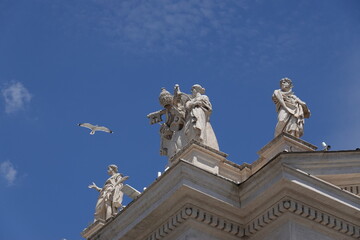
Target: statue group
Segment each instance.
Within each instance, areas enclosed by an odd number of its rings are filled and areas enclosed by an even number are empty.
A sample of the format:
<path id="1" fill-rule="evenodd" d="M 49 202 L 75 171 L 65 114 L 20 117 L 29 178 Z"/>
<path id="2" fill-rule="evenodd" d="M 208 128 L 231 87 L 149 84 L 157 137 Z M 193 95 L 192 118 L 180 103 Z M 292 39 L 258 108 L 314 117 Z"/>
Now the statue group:
<path id="1" fill-rule="evenodd" d="M 187 94 L 180 91 L 179 85 L 175 85 L 173 95 L 164 88 L 162 88 L 159 98 L 159 102 L 163 107 L 163 109 L 156 112 L 151 113 L 146 116 L 150 119 L 150 123 L 153 124 L 162 122 L 160 129 L 161 142 L 160 147 L 160 154 L 171 157 L 179 151 L 183 147 L 189 143 L 193 139 L 197 141 L 213 148 L 219 150 L 218 143 L 210 122 L 210 118 L 212 111 L 212 106 L 209 99 L 205 94 L 205 88 L 204 88 L 198 84 L 192 85 L 191 94 Z M 167 119 L 163 122 L 162 115 Z"/>
<path id="2" fill-rule="evenodd" d="M 147 116 L 150 120 L 151 124 L 161 123 L 160 131 L 161 141 L 160 154 L 170 158 L 185 146 L 192 140 L 195 140 L 214 149 L 219 150 L 218 143 L 210 122 L 210 118 L 212 111 L 212 106 L 209 99 L 205 94 L 205 89 L 198 84 L 192 85 L 191 94 L 187 94 L 180 91 L 179 85 L 175 85 L 173 95 L 163 87 L 158 100 L 164 109 L 151 113 Z M 280 79 L 280 89 L 273 91 L 272 99 L 276 105 L 276 110 L 278 114 L 278 121 L 275 130 L 275 137 L 284 132 L 289 134 L 295 137 L 300 138 L 303 134 L 304 119 L 310 117 L 310 111 L 305 103 L 296 96 L 292 91 L 293 85 L 291 80 L 287 78 Z M 141 193 L 129 185 L 122 183 L 129 178 L 119 173 L 116 165 L 111 165 L 107 167 L 109 176 L 102 189 L 94 183 L 88 186 L 100 192 L 96 206 L 95 215 L 95 221 L 105 221 L 114 216 L 122 209 L 122 202 L 124 194 L 134 199 Z M 165 116 L 165 121 L 161 118 Z"/>
<path id="3" fill-rule="evenodd" d="M 170 158 L 193 139 L 197 141 L 213 148 L 219 150 L 218 143 L 210 122 L 210 116 L 212 112 L 212 106 L 209 99 L 205 94 L 205 89 L 198 84 L 192 85 L 191 94 L 187 94 L 180 91 L 179 85 L 175 85 L 173 95 L 163 87 L 158 100 L 164 109 L 148 114 L 151 124 L 162 123 L 160 129 L 161 142 L 160 147 L 160 154 Z M 299 138 L 303 135 L 304 129 L 304 119 L 310 117 L 310 111 L 305 103 L 296 96 L 292 90 L 293 86 L 292 81 L 288 78 L 284 78 L 280 80 L 280 89 L 274 91 L 272 98 L 276 106 L 276 110 L 278 114 L 278 121 L 275 130 L 275 137 L 284 132 Z M 161 119 L 164 115 L 166 120 Z"/>

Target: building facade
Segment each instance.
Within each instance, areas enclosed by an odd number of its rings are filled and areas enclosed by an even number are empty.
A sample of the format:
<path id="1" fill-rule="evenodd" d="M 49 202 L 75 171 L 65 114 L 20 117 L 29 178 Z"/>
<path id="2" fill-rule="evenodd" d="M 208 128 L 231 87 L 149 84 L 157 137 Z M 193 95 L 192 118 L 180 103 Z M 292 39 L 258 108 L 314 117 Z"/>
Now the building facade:
<path id="1" fill-rule="evenodd" d="M 315 151 L 317 147 L 283 132 L 258 152 L 260 156 L 255 163 L 238 165 L 226 159 L 226 154 L 197 142 L 193 141 L 170 159 L 169 168 L 149 187 L 116 216 L 105 222 L 95 222 L 82 232 L 83 237 L 90 240 L 210 240 L 274 240 L 282 239 L 301 240 L 321 240 L 360 239 L 360 150 L 340 151 Z"/>

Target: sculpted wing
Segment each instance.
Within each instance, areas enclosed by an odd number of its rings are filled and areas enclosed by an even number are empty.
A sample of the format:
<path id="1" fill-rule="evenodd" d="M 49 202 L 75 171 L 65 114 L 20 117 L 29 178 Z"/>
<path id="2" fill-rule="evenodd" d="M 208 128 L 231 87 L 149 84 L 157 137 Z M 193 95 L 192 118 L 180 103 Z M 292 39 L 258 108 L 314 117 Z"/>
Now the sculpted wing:
<path id="1" fill-rule="evenodd" d="M 128 196 L 133 199 L 134 199 L 141 194 L 141 193 L 134 188 L 127 184 L 125 184 L 122 189 L 121 191 Z"/>

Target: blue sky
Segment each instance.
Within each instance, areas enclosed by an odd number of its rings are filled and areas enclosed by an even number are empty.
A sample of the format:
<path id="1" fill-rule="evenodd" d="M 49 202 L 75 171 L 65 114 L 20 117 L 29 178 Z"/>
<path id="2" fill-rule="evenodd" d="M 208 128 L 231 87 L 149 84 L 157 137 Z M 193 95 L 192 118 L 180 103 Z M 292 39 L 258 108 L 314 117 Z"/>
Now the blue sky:
<path id="1" fill-rule="evenodd" d="M 257 159 L 257 151 L 272 140 L 276 121 L 275 107 L 271 99 L 272 92 L 279 87 L 279 80 L 286 76 L 293 80 L 295 93 L 308 104 L 313 116 L 305 122 L 305 133 L 302 139 L 320 147 L 323 140 L 331 145 L 333 151 L 360 148 L 360 94 L 360 2 L 356 0 L 285 1 L 245 0 L 208 1 L 194 0 L 175 1 L 161 0 L 146 1 L 134 0 L 15 0 L 0 0 L 0 239 L 12 240 L 25 239 L 79 240 L 81 231 L 92 221 L 98 192 L 86 187 L 94 180 L 100 187 L 107 178 L 106 167 L 113 163 L 118 165 L 120 172 L 130 177 L 127 183 L 140 190 L 149 185 L 155 180 L 158 171 L 163 171 L 167 159 L 159 155 L 159 126 L 150 126 L 146 114 L 161 109 L 157 99 L 162 86 L 170 91 L 177 82 L 182 91 L 189 93 L 192 85 L 198 83 L 205 87 L 213 106 L 211 121 L 222 151 L 230 155 L 228 159 L 236 163 L 251 163 Z M 115 134 L 99 133 L 91 137 L 86 129 L 77 126 L 81 121 L 108 126 Z"/>

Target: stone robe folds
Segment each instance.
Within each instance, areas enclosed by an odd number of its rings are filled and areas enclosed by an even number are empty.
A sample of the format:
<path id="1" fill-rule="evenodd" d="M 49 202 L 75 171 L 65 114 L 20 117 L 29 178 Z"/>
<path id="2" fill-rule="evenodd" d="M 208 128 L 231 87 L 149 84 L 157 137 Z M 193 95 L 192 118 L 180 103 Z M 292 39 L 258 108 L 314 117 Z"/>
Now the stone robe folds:
<path id="1" fill-rule="evenodd" d="M 123 198 L 123 192 L 121 191 L 123 187 L 123 179 L 121 173 L 116 173 L 110 177 L 106 182 L 104 186 L 100 191 L 99 197 L 96 205 L 95 216 L 95 220 L 106 220 L 111 217 L 116 215 L 121 205 Z"/>
<path id="2" fill-rule="evenodd" d="M 214 132 L 212 127 L 210 123 L 210 116 L 212 112 L 212 106 L 209 99 L 206 95 L 200 95 L 190 100 L 186 105 L 187 110 L 189 111 L 187 116 L 185 128 L 185 135 L 188 142 L 194 139 L 219 151 L 218 143 Z"/>
<path id="3" fill-rule="evenodd" d="M 274 91 L 272 98 L 276 106 L 276 110 L 278 113 L 278 122 L 276 126 L 275 133 L 275 137 L 284 132 L 288 133 L 296 137 L 300 138 L 303 134 L 304 118 L 310 118 L 310 112 L 305 103 L 298 98 L 291 90 L 287 92 L 283 92 L 283 91 L 279 89 Z"/>

